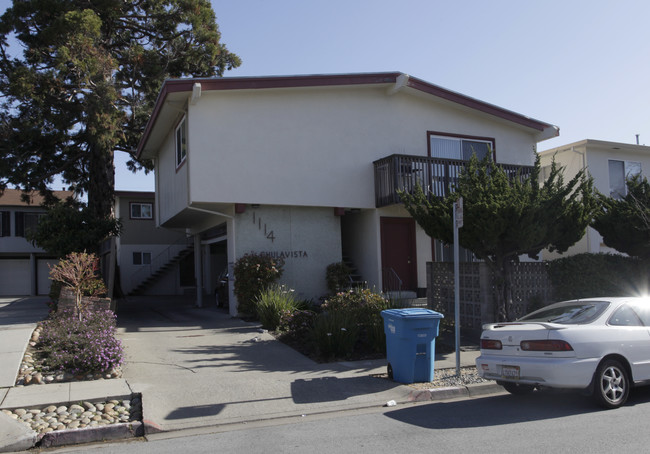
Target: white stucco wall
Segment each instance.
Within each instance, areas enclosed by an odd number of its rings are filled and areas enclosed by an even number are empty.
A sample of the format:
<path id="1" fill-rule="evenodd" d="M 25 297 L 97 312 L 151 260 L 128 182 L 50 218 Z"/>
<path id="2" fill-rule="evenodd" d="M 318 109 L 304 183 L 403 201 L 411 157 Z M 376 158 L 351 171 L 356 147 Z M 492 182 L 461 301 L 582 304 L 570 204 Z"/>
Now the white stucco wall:
<path id="1" fill-rule="evenodd" d="M 427 130 L 465 135 L 495 137 L 498 162 L 530 165 L 533 161 L 534 140 L 530 132 L 510 123 L 464 109 L 402 93 L 388 96 L 383 89 L 352 89 L 346 87 L 284 90 L 218 91 L 205 92 L 196 104 L 189 106 L 188 129 L 191 140 L 188 151 L 191 202 L 251 203 L 284 205 L 374 208 L 374 182 L 373 161 L 394 154 L 427 155 Z M 160 159 L 174 160 L 167 149 Z M 169 170 L 164 170 L 165 181 L 171 176 Z"/>
<path id="2" fill-rule="evenodd" d="M 250 252 L 269 254 L 274 257 L 284 258 L 284 272 L 280 282 L 293 288 L 301 298 L 310 298 L 316 300 L 327 292 L 325 272 L 328 264 L 341 261 L 340 220 L 331 208 L 261 206 L 257 208 L 249 208 L 243 213 L 236 215 L 234 220 L 236 259 Z"/>
<path id="3" fill-rule="evenodd" d="M 168 220 L 183 209 L 188 205 L 188 170 L 190 157 L 188 156 L 185 163 L 178 168 L 176 167 L 175 156 L 175 143 L 174 138 L 175 130 L 171 130 L 165 139 L 155 163 L 156 187 L 156 200 L 155 215 L 160 225 Z"/>
<path id="4" fill-rule="evenodd" d="M 0 237 L 0 253 L 16 253 L 21 254 L 42 253 L 46 251 L 36 246 L 25 238 L 16 236 L 16 227 L 15 220 L 16 212 L 35 213 L 44 213 L 43 209 L 39 207 L 1 207 L 1 211 L 8 211 L 10 220 L 10 236 Z"/>
<path id="5" fill-rule="evenodd" d="M 161 265 L 168 262 L 179 252 L 186 247 L 183 245 L 157 244 L 122 244 L 117 257 L 118 259 L 117 263 L 119 267 L 121 288 L 126 293 L 132 290 L 144 280 L 151 275 L 151 271 L 155 271 Z M 175 266 L 151 286 L 147 288 L 146 294 L 151 295 L 171 295 L 180 293 L 178 278 L 178 267 Z M 133 252 L 147 252 L 151 254 L 152 261 L 152 265 L 133 265 Z"/>

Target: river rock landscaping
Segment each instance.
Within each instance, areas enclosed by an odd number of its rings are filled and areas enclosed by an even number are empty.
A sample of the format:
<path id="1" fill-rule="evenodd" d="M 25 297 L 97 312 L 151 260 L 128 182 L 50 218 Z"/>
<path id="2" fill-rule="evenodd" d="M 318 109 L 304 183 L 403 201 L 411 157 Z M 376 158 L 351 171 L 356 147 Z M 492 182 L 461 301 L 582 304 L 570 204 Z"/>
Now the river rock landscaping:
<path id="1" fill-rule="evenodd" d="M 55 431 L 89 428 L 114 424 L 135 422 L 142 419 L 141 397 L 134 397 L 129 400 L 112 400 L 105 402 L 81 402 L 76 404 L 62 405 L 50 405 L 44 408 L 19 408 L 11 410 L 3 409 L 2 412 L 14 419 L 21 422 L 38 434 L 44 434 Z"/>

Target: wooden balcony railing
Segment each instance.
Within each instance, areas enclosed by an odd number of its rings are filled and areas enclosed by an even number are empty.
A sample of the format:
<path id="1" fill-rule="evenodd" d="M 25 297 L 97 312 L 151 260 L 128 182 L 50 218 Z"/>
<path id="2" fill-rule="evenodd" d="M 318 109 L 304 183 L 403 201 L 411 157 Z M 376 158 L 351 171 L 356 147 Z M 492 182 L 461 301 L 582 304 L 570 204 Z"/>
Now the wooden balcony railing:
<path id="1" fill-rule="evenodd" d="M 418 183 L 429 197 L 444 197 L 450 193 L 458 182 L 458 178 L 462 170 L 468 163 L 468 161 L 405 155 L 392 155 L 374 162 L 375 188 L 376 208 L 401 203 L 398 190 L 412 193 Z M 526 166 L 499 164 L 512 178 L 519 172 L 522 177 L 530 175 L 532 171 L 533 166 Z"/>

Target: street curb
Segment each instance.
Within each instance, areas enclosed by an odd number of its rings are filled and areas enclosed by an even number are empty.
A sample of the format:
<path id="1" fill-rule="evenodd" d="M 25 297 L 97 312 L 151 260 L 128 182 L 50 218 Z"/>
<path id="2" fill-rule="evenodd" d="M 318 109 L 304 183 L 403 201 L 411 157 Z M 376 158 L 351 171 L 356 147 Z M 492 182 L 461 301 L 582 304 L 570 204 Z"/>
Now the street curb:
<path id="1" fill-rule="evenodd" d="M 143 422 L 137 422 L 122 423 L 107 425 L 102 427 L 98 427 L 79 429 L 73 429 L 50 432 L 43 435 L 40 439 L 40 448 L 48 448 L 57 446 L 88 443 L 95 442 L 139 437 L 144 435 L 144 427 Z"/>
<path id="2" fill-rule="evenodd" d="M 408 402 L 415 402 L 434 401 L 450 399 L 460 397 L 473 397 L 500 393 L 504 391 L 503 387 L 494 383 L 489 383 L 485 384 L 481 384 L 469 385 L 458 387 L 432 388 L 427 390 L 415 390 L 409 393 Z"/>
<path id="3" fill-rule="evenodd" d="M 5 425 L 14 429 L 0 435 L 0 452 L 14 452 L 27 450 L 33 447 L 37 440 L 37 434 L 33 431 L 25 426 L 21 423 L 0 412 L 0 425 Z"/>
<path id="4" fill-rule="evenodd" d="M 132 421 L 85 428 L 59 430 L 47 433 L 39 434 L 29 428 L 25 428 L 18 438 L 9 443 L 3 444 L 3 440 L 0 440 L 0 452 L 15 452 L 28 450 L 32 448 L 47 448 L 66 445 L 71 445 L 132 438 L 144 436 L 147 422 L 143 421 Z M 142 398 L 141 392 L 127 395 L 101 397 L 106 400 L 120 400 L 137 397 Z M 14 423 L 20 428 L 24 428 L 21 423 L 0 412 L 0 418 L 5 417 L 9 423 Z M 71 402 L 62 402 L 58 405 L 67 405 Z"/>

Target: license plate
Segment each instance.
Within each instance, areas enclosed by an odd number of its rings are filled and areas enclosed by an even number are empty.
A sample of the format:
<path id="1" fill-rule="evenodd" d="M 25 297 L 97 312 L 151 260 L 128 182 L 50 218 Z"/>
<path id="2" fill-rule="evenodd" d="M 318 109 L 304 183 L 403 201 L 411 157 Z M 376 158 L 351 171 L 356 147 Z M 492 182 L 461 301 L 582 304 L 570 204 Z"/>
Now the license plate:
<path id="1" fill-rule="evenodd" d="M 520 377 L 520 367 L 518 366 L 507 366 L 503 365 L 501 369 L 501 373 L 503 378 L 513 379 L 517 379 L 517 381 Z"/>

